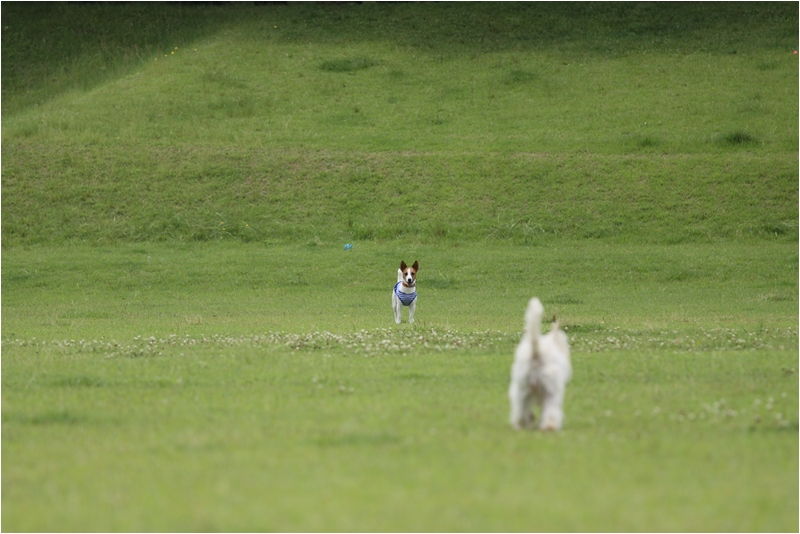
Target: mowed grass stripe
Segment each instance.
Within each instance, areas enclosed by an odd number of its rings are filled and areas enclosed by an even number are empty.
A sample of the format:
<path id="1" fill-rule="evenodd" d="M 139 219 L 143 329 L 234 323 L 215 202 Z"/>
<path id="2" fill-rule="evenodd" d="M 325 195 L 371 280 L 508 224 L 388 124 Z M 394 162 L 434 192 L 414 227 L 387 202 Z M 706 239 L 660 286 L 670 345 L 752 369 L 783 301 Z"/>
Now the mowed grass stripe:
<path id="1" fill-rule="evenodd" d="M 22 143 L 4 149 L 4 243 L 8 246 L 33 243 L 144 241 L 201 241 L 286 242 L 414 239 L 460 241 L 486 239 L 523 244 L 541 244 L 564 238 L 588 238 L 627 242 L 672 243 L 751 238 L 794 242 L 797 236 L 796 156 L 756 154 L 654 156 L 614 155 L 352 153 L 341 151 L 291 151 L 204 146 L 160 148 L 128 147 L 102 156 L 69 146 Z"/>
<path id="2" fill-rule="evenodd" d="M 79 246 L 18 248 L 3 258 L 3 339 L 104 340 L 126 342 L 137 336 L 148 338 L 259 335 L 270 332 L 309 334 L 326 331 L 338 335 L 392 328 L 391 293 L 400 259 L 420 261 L 417 327 L 442 331 L 519 333 L 526 301 L 533 295 L 541 297 L 549 317 L 554 315 L 577 336 L 654 336 L 660 341 L 696 336 L 701 329 L 709 332 L 744 329 L 755 336 L 767 329 L 797 328 L 797 250 L 792 244 L 772 243 L 751 244 L 613 245 L 592 241 L 562 242 L 549 246 L 532 247 L 487 243 L 443 245 L 360 243 L 348 251 L 333 245 L 270 246 L 242 245 L 234 241 L 210 244 L 128 244 L 105 247 Z"/>

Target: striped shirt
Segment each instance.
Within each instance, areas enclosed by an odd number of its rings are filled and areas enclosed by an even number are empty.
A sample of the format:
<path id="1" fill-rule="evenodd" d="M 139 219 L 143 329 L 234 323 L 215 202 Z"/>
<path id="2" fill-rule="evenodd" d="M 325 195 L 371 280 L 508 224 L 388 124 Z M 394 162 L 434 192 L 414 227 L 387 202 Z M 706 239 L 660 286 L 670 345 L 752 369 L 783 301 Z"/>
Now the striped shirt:
<path id="1" fill-rule="evenodd" d="M 400 289 L 402 282 L 398 282 L 394 287 L 394 291 L 396 295 L 400 301 L 404 306 L 409 306 L 416 299 L 417 295 L 416 289 L 413 293 L 403 293 Z"/>

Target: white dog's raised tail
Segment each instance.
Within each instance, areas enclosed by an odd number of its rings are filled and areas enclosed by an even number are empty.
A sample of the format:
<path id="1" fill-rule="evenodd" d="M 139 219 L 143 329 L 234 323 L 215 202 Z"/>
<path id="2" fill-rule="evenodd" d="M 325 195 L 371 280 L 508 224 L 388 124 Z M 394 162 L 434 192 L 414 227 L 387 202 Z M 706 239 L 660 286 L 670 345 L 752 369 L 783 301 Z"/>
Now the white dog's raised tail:
<path id="1" fill-rule="evenodd" d="M 541 405 L 542 410 L 539 428 L 543 430 L 559 430 L 563 423 L 563 403 L 566 385 L 571 376 L 570 350 L 567 336 L 555 322 L 549 334 L 541 336 L 541 321 L 544 310 L 539 298 L 531 298 L 525 313 L 525 330 L 515 352 L 515 357 L 511 372 L 511 381 L 508 392 L 510 404 L 510 423 L 516 428 L 530 428 L 535 420 L 531 406 L 535 403 Z"/>
<path id="2" fill-rule="evenodd" d="M 532 349 L 531 358 L 539 359 L 538 341 L 541 336 L 541 323 L 544 310 L 543 306 L 538 298 L 535 297 L 530 300 L 525 313 L 525 331 L 530 338 L 530 342 Z"/>

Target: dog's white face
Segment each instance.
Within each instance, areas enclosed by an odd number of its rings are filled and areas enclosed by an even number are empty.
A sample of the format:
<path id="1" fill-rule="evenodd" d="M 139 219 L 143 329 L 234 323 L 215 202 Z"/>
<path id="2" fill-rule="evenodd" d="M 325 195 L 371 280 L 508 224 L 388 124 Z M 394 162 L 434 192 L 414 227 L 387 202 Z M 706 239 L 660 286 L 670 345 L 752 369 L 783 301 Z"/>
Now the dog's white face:
<path id="1" fill-rule="evenodd" d="M 403 260 L 400 267 L 403 275 L 403 279 L 406 286 L 414 286 L 415 284 L 416 273 L 419 268 L 419 264 L 416 260 L 413 265 L 408 267 Z"/>

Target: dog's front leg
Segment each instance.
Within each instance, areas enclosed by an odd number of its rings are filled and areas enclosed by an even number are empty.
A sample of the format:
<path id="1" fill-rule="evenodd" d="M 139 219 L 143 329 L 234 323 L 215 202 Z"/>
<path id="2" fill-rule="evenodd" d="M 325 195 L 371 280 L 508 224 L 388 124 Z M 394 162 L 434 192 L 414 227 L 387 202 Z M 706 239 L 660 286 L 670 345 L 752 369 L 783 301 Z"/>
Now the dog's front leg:
<path id="1" fill-rule="evenodd" d="M 409 306 L 409 323 L 414 323 L 414 316 L 416 305 L 416 298 Z"/>
<path id="2" fill-rule="evenodd" d="M 394 314 L 396 324 L 401 324 L 401 312 L 402 306 L 397 296 L 393 292 L 392 297 L 392 303 Z"/>

